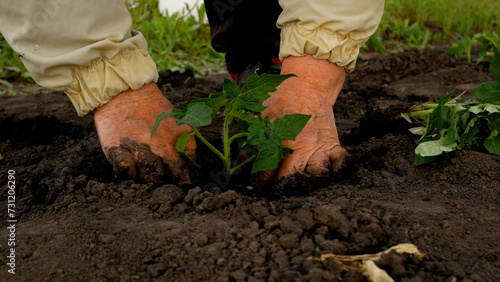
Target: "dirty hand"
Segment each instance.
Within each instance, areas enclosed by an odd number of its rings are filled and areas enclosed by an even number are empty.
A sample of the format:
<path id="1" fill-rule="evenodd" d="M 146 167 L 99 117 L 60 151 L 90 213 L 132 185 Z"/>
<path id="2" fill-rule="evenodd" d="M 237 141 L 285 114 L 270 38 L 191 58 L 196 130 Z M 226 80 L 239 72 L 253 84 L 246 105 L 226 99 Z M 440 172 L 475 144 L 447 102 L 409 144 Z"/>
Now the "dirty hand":
<path id="1" fill-rule="evenodd" d="M 332 108 L 341 89 L 345 78 L 345 69 L 327 60 L 316 60 L 310 55 L 302 57 L 288 57 L 284 59 L 281 74 L 287 74 L 292 73 L 298 75 L 284 81 L 264 104 L 269 107 L 263 111 L 263 116 L 268 116 L 272 119 L 287 114 L 297 113 L 313 115 L 295 141 L 287 140 L 281 144 L 294 149 L 293 153 L 285 156 L 277 169 L 257 173 L 251 181 L 258 187 L 264 187 L 273 177 L 277 180 L 283 177 L 287 177 L 301 171 L 316 177 L 328 176 L 330 171 L 336 172 L 341 168 L 348 153 L 341 146 L 339 140 Z"/>
<path id="2" fill-rule="evenodd" d="M 151 139 L 152 127 L 158 115 L 163 112 L 170 112 L 174 107 L 163 95 L 154 83 L 150 83 L 137 90 L 127 90 L 115 96 L 108 102 L 95 110 L 94 119 L 102 148 L 108 160 L 112 164 L 116 177 L 138 179 L 146 182 L 161 183 L 165 176 L 171 176 L 178 185 L 191 183 L 187 164 L 174 147 L 178 137 L 183 131 L 191 131 L 187 125 L 177 126 L 174 118 L 169 118 L 163 121 Z M 186 147 L 186 154 L 194 159 L 196 146 L 193 136 Z"/>

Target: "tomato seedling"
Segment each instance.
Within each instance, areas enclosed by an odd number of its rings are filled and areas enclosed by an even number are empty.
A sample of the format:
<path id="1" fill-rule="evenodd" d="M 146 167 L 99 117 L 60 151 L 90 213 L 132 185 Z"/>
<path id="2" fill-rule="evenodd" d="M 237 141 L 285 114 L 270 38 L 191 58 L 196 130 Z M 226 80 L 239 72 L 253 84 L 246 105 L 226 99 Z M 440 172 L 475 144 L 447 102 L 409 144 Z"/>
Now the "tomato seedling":
<path id="1" fill-rule="evenodd" d="M 473 95 L 480 101 L 470 100 L 464 103 L 457 103 L 461 95 L 451 100 L 454 91 L 449 93 L 436 103 L 427 103 L 423 105 L 411 108 L 409 113 L 401 114 L 409 123 L 416 122 L 422 126 L 409 129 L 412 133 L 422 135 L 415 148 L 416 154 L 414 164 L 419 165 L 435 161 L 439 155 L 456 150 L 467 149 L 481 150 L 486 149 L 489 153 L 500 155 L 500 51 L 494 46 L 494 56 L 490 57 L 492 66 L 489 70 L 497 80 L 496 82 L 485 82 L 472 91 Z"/>
<path id="2" fill-rule="evenodd" d="M 154 123 L 152 135 L 157 130 L 160 123 L 165 119 L 171 117 L 177 119 L 177 125 L 187 124 L 192 128 L 192 133 L 183 132 L 177 141 L 175 148 L 192 163 L 198 167 L 195 161 L 190 158 L 185 154 L 186 146 L 190 136 L 193 135 L 204 144 L 222 160 L 224 169 L 229 176 L 248 163 L 253 162 L 251 173 L 277 168 L 282 158 L 287 154 L 292 153 L 292 149 L 279 144 L 286 140 L 294 140 L 312 116 L 300 114 L 289 114 L 271 121 L 268 117 L 262 117 L 261 112 L 267 108 L 261 103 L 270 97 L 269 93 L 276 91 L 276 87 L 293 74 L 285 75 L 253 74 L 240 92 L 237 84 L 229 79 L 225 79 L 222 85 L 222 93 L 211 94 L 206 98 L 191 101 L 185 109 L 175 109 L 170 113 L 161 113 Z M 198 128 L 210 125 L 214 116 L 218 114 L 222 108 L 224 117 L 223 136 L 223 151 L 218 150 L 199 132 Z M 249 156 L 249 158 L 233 167 L 230 155 L 231 144 L 238 139 L 242 141 L 240 146 L 247 152 L 256 149 L 257 154 Z M 230 125 L 234 120 L 238 121 L 238 132 L 230 137 L 229 130 Z"/>

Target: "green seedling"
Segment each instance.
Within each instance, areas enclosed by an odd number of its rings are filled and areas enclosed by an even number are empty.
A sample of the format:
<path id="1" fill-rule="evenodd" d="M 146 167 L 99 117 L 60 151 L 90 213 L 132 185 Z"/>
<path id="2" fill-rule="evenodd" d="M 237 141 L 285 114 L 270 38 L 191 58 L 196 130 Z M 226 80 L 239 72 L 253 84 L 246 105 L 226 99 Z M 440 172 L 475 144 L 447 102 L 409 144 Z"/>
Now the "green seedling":
<path id="1" fill-rule="evenodd" d="M 253 161 L 251 173 L 277 168 L 282 158 L 294 150 L 280 144 L 286 140 L 294 140 L 312 116 L 300 114 L 289 114 L 271 121 L 268 117 L 262 117 L 261 112 L 267 108 L 261 103 L 270 97 L 269 93 L 276 91 L 276 87 L 286 79 L 295 75 L 274 75 L 264 74 L 260 75 L 254 74 L 248 80 L 244 88 L 240 91 L 237 84 L 226 78 L 222 84 L 223 88 L 222 93 L 212 94 L 207 98 L 191 101 L 184 110 L 175 109 L 170 113 L 163 113 L 159 115 L 153 127 L 153 134 L 164 119 L 171 117 L 177 119 L 177 125 L 187 124 L 192 128 L 192 133 L 183 132 L 176 143 L 176 149 L 192 163 L 199 167 L 196 163 L 185 154 L 186 146 L 190 136 L 193 135 L 204 144 L 222 160 L 225 172 L 230 175 L 237 171 L 246 164 Z M 214 117 L 223 109 L 224 118 L 223 135 L 223 147 L 221 151 L 216 148 L 199 132 L 198 128 L 210 125 Z M 233 167 L 230 155 L 231 144 L 238 139 L 242 149 L 249 153 L 254 149 L 257 153 Z M 230 125 L 234 121 L 238 122 L 238 132 L 230 137 L 229 131 Z"/>
<path id="2" fill-rule="evenodd" d="M 414 134 L 422 135 L 415 148 L 416 154 L 414 164 L 419 165 L 434 161 L 441 155 L 456 150 L 467 149 L 486 150 L 490 153 L 500 155 L 500 51 L 494 46 L 494 54 L 491 58 L 492 65 L 490 72 L 497 78 L 497 82 L 485 82 L 472 91 L 477 100 L 470 100 L 464 103 L 457 103 L 461 95 L 453 99 L 451 98 L 455 91 L 450 92 L 436 103 L 429 103 L 410 109 L 410 113 L 403 113 L 402 116 L 411 123 L 416 122 L 422 126 L 409 129 Z"/>
<path id="3" fill-rule="evenodd" d="M 490 59 L 491 57 L 489 54 L 494 52 L 492 52 L 495 46 L 500 46 L 500 39 L 496 32 L 491 32 L 489 33 L 478 33 L 471 37 L 465 36 L 458 42 L 453 44 L 445 53 L 445 54 L 453 56 L 457 59 L 465 53 L 470 64 L 471 60 L 471 50 L 473 45 L 480 45 L 479 54 L 480 58 L 479 58 L 478 62 L 485 59 Z"/>

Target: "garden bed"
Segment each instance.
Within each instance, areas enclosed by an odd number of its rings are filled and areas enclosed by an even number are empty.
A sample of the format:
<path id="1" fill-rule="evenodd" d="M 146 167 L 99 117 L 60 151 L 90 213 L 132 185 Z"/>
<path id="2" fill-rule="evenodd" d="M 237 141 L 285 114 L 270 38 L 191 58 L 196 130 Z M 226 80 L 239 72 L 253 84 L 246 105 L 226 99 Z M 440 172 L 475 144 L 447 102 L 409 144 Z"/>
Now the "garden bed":
<path id="1" fill-rule="evenodd" d="M 376 253 L 402 243 L 413 243 L 427 256 L 422 260 L 394 253 L 387 255 L 377 264 L 396 280 L 439 281 L 465 280 L 472 281 L 500 281 L 500 156 L 471 151 L 451 153 L 434 163 L 417 167 L 413 165 L 415 137 L 407 129 L 411 126 L 397 116 L 412 105 L 436 99 L 453 90 L 471 90 L 482 82 L 494 80 L 488 71 L 489 63 L 470 64 L 463 58 L 457 60 L 444 54 L 444 49 L 425 49 L 387 55 L 362 56 L 354 73 L 350 74 L 334 108 L 340 140 L 351 155 L 345 169 L 327 179 L 314 180 L 301 175 L 279 182 L 270 190 L 259 192 L 241 188 L 247 178 L 243 173 L 237 176 L 238 183 L 229 183 L 212 163 L 214 158 L 199 144 L 200 164 L 206 169 L 199 172 L 193 187 L 179 187 L 167 183 L 163 186 L 116 180 L 101 150 L 91 114 L 78 119 L 68 99 L 62 93 L 48 93 L 16 97 L 0 96 L 0 174 L 3 183 L 0 197 L 6 204 L 8 170 L 14 170 L 16 179 L 16 275 L 7 272 L 7 223 L 4 216 L 0 224 L 2 250 L 0 281 L 84 280 L 233 281 L 326 280 L 363 281 L 364 277 L 357 271 L 345 271 L 334 261 L 318 262 L 308 258 L 326 254 L 357 254 Z M 190 100 L 220 91 L 220 75 L 200 80 L 187 73 L 163 72 L 159 83 L 165 94 L 176 107 L 184 108 Z M 214 130 L 209 136 L 216 141 L 221 134 Z"/>

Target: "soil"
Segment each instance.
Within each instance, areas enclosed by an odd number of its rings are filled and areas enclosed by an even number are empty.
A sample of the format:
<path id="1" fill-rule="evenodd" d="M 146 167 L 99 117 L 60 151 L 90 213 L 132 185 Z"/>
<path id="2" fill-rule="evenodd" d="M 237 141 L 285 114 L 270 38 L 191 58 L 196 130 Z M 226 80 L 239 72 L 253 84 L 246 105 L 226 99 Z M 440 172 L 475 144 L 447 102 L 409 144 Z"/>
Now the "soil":
<path id="1" fill-rule="evenodd" d="M 431 165 L 413 166 L 415 136 L 408 132 L 410 125 L 396 116 L 411 105 L 435 99 L 454 89 L 470 90 L 482 82 L 493 80 L 487 62 L 468 64 L 465 58 L 455 59 L 444 54 L 443 48 L 361 57 L 354 73 L 349 74 L 334 110 L 341 141 L 352 156 L 340 174 L 323 179 L 309 179 L 304 176 L 292 177 L 260 192 L 243 188 L 248 177 L 243 171 L 234 182 L 229 182 L 218 169 L 204 147 L 199 145 L 200 164 L 207 169 L 199 171 L 196 183 L 190 187 L 178 187 L 172 184 L 156 185 L 116 179 L 100 148 L 92 115 L 78 118 L 68 99 L 61 93 L 47 93 L 17 97 L 1 96 L 0 102 L 0 178 L 3 183 L 0 192 L 2 201 L 0 281 L 120 281 L 124 280 L 181 281 L 366 281 L 360 271 L 348 271 L 332 260 L 318 262 L 308 258 L 329 254 L 355 255 L 380 252 L 400 243 L 413 243 L 426 256 L 422 259 L 392 252 L 376 263 L 397 281 L 500 281 L 500 156 L 473 151 L 452 152 Z M 176 107 L 184 107 L 189 100 L 220 91 L 220 76 L 197 79 L 189 73 L 180 74 L 166 71 L 162 75 L 159 84 Z M 15 275 L 8 273 L 9 235 L 6 211 L 8 170 L 14 170 L 16 193 L 15 209 L 18 221 L 15 225 Z M 215 142 L 221 134 L 214 128 L 204 130 Z"/>

